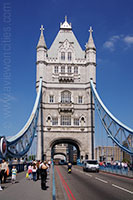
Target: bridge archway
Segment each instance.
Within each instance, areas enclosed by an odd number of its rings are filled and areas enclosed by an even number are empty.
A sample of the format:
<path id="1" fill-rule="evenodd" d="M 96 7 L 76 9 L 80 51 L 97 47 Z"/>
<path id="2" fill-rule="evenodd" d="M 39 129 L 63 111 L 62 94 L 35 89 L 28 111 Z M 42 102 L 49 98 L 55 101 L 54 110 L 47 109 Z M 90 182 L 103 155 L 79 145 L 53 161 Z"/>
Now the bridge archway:
<path id="1" fill-rule="evenodd" d="M 65 153 L 61 152 L 55 152 L 53 155 L 53 159 L 55 159 L 59 157 L 57 156 L 62 156 L 63 160 L 66 160 L 67 162 L 67 155 Z"/>
<path id="2" fill-rule="evenodd" d="M 62 144 L 66 144 L 71 145 L 76 149 L 77 155 L 77 159 L 81 159 L 80 158 L 81 145 L 80 142 L 74 139 L 70 138 L 60 138 L 52 140 L 50 144 L 51 153 L 51 157 L 53 160 L 54 155 L 57 154 L 58 154 L 58 152 L 54 152 L 54 149 L 56 145 Z M 66 153 L 62 153 L 62 155 L 64 154 Z M 66 156 L 67 158 L 67 155 Z"/>

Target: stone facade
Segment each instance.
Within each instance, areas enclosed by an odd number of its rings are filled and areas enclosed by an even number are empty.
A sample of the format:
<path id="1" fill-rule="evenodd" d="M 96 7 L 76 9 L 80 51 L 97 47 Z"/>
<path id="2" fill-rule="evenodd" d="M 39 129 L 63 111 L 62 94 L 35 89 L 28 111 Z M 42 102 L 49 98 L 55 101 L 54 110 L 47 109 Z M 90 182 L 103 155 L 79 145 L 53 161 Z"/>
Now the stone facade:
<path id="1" fill-rule="evenodd" d="M 119 147 L 117 146 L 99 146 L 95 148 L 95 157 L 99 162 L 102 161 L 108 162 L 115 161 L 122 161 L 123 159 L 123 153 Z"/>
<path id="2" fill-rule="evenodd" d="M 38 124 L 37 135 L 38 135 L 37 152 L 37 159 L 42 159 L 43 155 L 45 159 L 51 159 L 51 151 L 54 146 L 60 143 L 66 143 L 73 144 L 77 149 L 79 153 L 79 157 L 81 160 L 86 158 L 90 159 L 94 157 L 94 103 L 92 102 L 90 84 L 90 79 L 93 79 L 93 82 L 96 83 L 96 49 L 93 40 L 92 33 L 92 29 L 90 26 L 90 35 L 85 50 L 82 50 L 72 30 L 72 26 L 68 23 L 65 17 L 65 22 L 60 24 L 60 29 L 54 41 L 49 49 L 47 48 L 43 32 L 43 26 L 41 26 L 41 33 L 39 41 L 37 47 L 37 57 L 36 68 L 37 72 L 36 81 L 36 87 L 38 91 L 39 80 L 41 76 L 43 78 L 42 93 L 42 100 Z"/>

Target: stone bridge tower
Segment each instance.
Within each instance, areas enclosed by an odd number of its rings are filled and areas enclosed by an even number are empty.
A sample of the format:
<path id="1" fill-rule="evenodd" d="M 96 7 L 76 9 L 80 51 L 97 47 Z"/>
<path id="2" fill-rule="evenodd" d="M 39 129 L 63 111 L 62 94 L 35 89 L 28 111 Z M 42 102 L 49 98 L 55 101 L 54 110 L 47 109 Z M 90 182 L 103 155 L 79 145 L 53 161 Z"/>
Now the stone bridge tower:
<path id="1" fill-rule="evenodd" d="M 60 23 L 60 29 L 54 41 L 49 49 L 47 48 L 43 32 L 44 30 L 42 25 L 41 28 L 41 33 L 39 41 L 37 47 L 37 57 L 36 68 L 37 72 L 36 81 L 36 89 L 38 89 L 39 81 L 40 77 L 44 78 L 43 79 L 42 94 L 42 100 L 38 124 L 37 133 L 38 140 L 37 145 L 37 159 L 42 159 L 43 156 L 45 160 L 51 158 L 51 151 L 54 145 L 62 143 L 68 143 L 73 145 L 77 148 L 79 152 L 79 156 L 81 160 L 86 158 L 90 159 L 94 158 L 94 104 L 92 100 L 90 85 L 90 79 L 93 79 L 94 83 L 96 83 L 96 50 L 93 39 L 92 34 L 92 28 L 90 27 L 90 33 L 88 42 L 87 42 L 85 50 L 82 49 L 75 36 L 72 30 L 72 25 L 67 22 L 67 18 L 65 18 L 64 24 Z"/>

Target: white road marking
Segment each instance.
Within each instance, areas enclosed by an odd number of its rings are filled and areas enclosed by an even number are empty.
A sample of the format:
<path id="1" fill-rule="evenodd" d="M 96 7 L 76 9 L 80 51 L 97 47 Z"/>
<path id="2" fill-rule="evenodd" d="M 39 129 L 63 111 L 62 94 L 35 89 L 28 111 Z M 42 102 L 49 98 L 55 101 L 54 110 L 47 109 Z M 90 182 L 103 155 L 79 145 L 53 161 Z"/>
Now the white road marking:
<path id="1" fill-rule="evenodd" d="M 92 177 L 92 175 L 88 174 L 85 175 Z"/>
<path id="2" fill-rule="evenodd" d="M 108 182 L 104 180 L 97 177 L 94 178 L 104 183 L 108 183 Z"/>
<path id="3" fill-rule="evenodd" d="M 133 192 L 124 188 L 121 187 L 114 184 L 111 185 L 117 188 L 122 190 L 131 194 L 133 194 Z"/>

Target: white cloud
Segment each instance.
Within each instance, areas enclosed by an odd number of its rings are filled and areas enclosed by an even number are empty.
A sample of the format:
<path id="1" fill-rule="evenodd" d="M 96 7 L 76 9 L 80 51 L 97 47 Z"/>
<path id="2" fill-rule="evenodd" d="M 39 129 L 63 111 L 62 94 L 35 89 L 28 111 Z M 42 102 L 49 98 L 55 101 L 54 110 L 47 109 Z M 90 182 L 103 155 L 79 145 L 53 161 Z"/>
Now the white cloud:
<path id="1" fill-rule="evenodd" d="M 103 47 L 111 50 L 112 52 L 114 49 L 114 45 L 113 41 L 106 41 L 103 45 Z"/>
<path id="2" fill-rule="evenodd" d="M 133 44 L 133 36 L 125 36 L 124 39 L 123 39 L 126 44 L 129 45 Z"/>
<path id="3" fill-rule="evenodd" d="M 120 36 L 119 35 L 115 35 L 111 37 L 110 40 L 115 42 L 116 41 L 120 39 Z"/>
<path id="4" fill-rule="evenodd" d="M 111 51 L 114 51 L 117 43 L 118 46 L 118 41 L 122 43 L 123 42 L 129 47 L 131 45 L 133 45 L 133 36 L 126 35 L 128 36 L 120 35 L 115 35 L 111 37 L 110 36 L 109 40 L 105 41 L 103 45 L 103 47 Z"/>
<path id="5" fill-rule="evenodd" d="M 119 39 L 120 41 L 120 36 L 119 35 L 115 35 L 113 36 L 107 41 L 103 44 L 103 47 L 110 50 L 110 51 L 114 51 L 115 49 L 115 44 Z"/>

